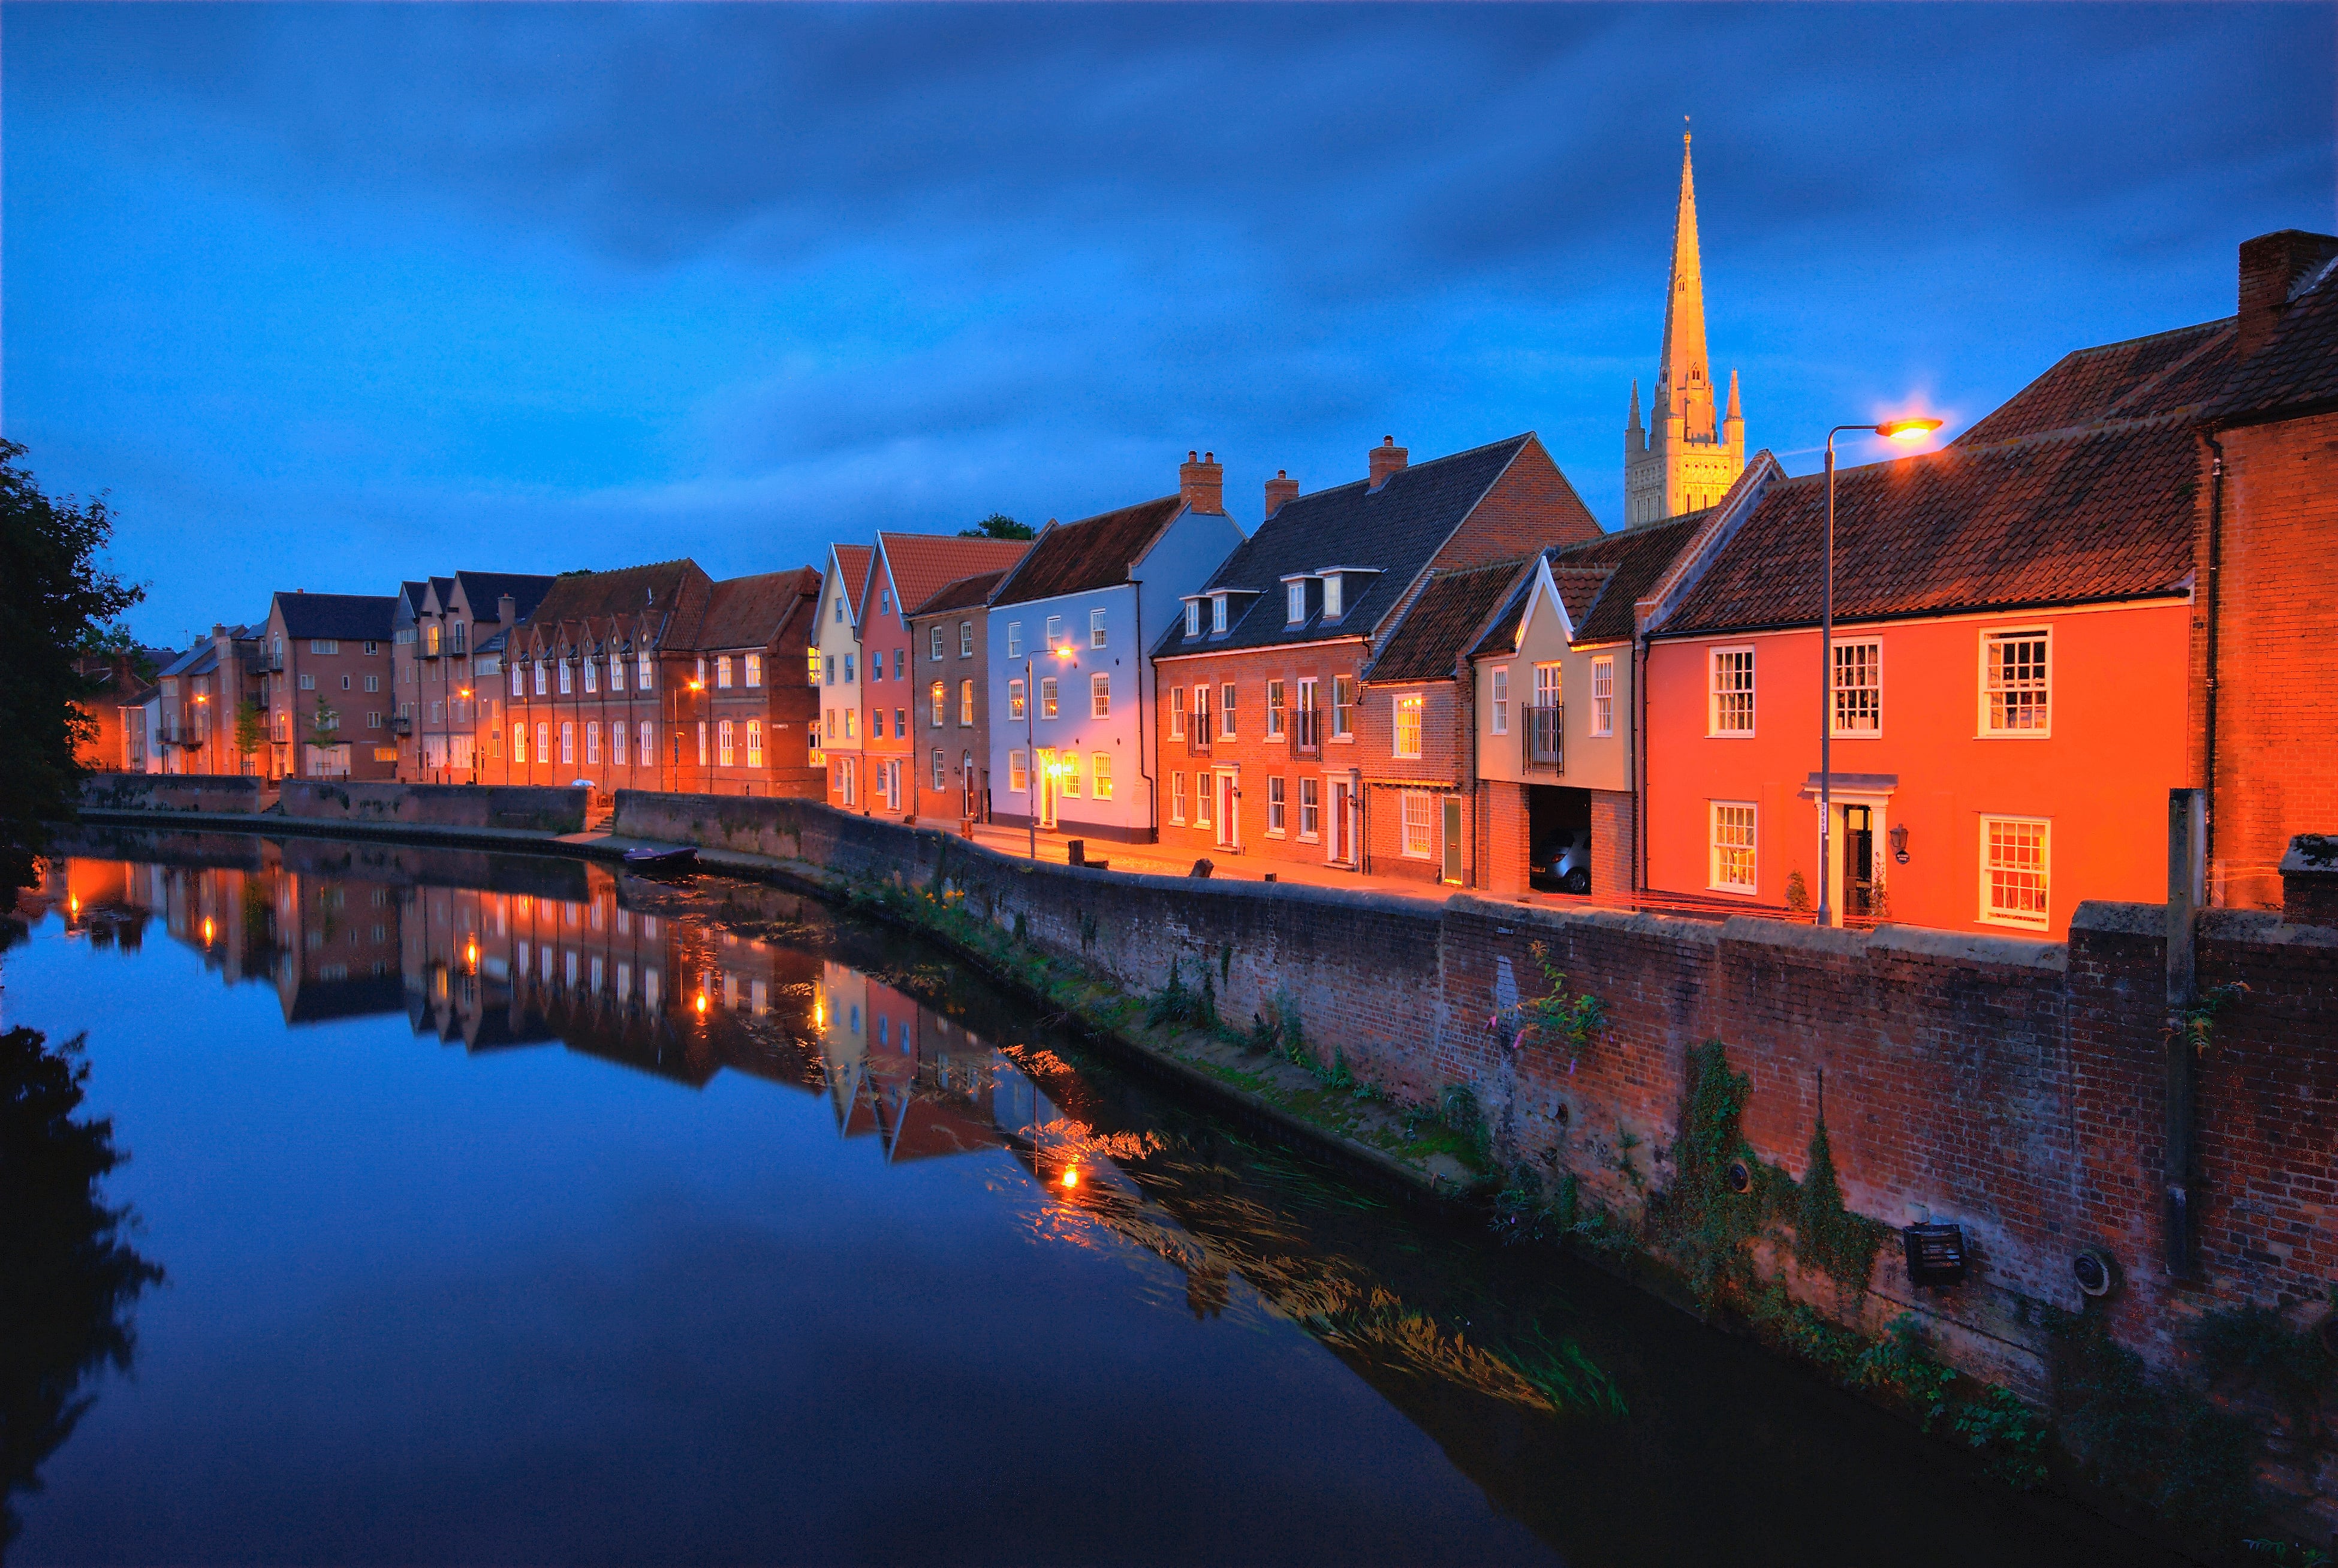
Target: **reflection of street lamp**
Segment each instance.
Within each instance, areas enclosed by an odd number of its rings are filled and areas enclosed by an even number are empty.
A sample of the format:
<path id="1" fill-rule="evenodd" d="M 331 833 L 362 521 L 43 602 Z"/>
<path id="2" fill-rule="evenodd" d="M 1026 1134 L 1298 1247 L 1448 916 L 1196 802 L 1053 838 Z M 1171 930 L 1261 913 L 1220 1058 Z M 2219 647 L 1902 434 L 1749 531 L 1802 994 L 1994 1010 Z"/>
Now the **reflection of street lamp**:
<path id="1" fill-rule="evenodd" d="M 1027 802 L 1027 818 L 1029 842 L 1028 858 L 1036 860 L 1036 837 L 1041 770 L 1037 764 L 1036 742 L 1036 710 L 1038 699 L 1033 660 L 1026 657 L 1025 701 L 1027 722 L 1027 751 L 1030 767 L 1027 780 L 1031 787 L 1031 798 Z M 1050 654 L 1060 660 L 1072 657 L 1074 649 L 1067 645 L 1050 648 Z M 1052 778 L 1057 770 L 1051 765 L 1046 773 Z"/>
<path id="2" fill-rule="evenodd" d="M 1920 441 L 1944 423 L 1937 418 L 1911 417 L 1871 424 L 1841 425 L 1828 431 L 1825 446 L 1825 510 L 1822 619 L 1821 740 L 1822 767 L 1820 772 L 1821 848 L 1819 899 L 1816 924 L 1822 927 L 1834 924 L 1832 905 L 1831 740 L 1832 708 L 1832 622 L 1835 500 L 1835 435 L 1845 430 L 1868 431 L 1891 440 Z"/>

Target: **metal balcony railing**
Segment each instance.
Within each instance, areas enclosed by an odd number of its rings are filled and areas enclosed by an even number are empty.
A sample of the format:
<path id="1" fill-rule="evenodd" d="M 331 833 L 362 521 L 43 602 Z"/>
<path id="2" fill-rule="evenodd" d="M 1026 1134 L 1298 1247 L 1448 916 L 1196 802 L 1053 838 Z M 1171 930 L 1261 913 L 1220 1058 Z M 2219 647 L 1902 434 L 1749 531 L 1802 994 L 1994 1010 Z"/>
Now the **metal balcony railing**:
<path id="1" fill-rule="evenodd" d="M 1210 752 L 1212 746 L 1213 716 L 1208 710 L 1202 710 L 1188 716 L 1186 736 L 1187 752 L 1191 754 Z"/>
<path id="2" fill-rule="evenodd" d="M 1525 769 L 1564 772 L 1562 705 L 1524 707 L 1521 710 L 1521 735 L 1522 764 Z"/>
<path id="3" fill-rule="evenodd" d="M 1310 708 L 1299 708 L 1290 715 L 1290 732 L 1292 753 L 1299 757 L 1321 756 L 1323 715 L 1321 710 Z"/>

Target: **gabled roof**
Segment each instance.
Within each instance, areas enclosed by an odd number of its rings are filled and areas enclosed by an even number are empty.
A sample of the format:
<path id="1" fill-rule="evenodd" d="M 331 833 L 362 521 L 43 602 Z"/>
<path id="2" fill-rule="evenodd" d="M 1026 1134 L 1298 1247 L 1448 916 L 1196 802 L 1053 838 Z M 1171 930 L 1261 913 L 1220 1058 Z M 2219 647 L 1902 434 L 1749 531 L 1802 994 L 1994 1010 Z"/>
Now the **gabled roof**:
<path id="1" fill-rule="evenodd" d="M 1172 495 L 1064 524 L 1050 523 L 1007 577 L 996 601 L 1000 605 L 1026 603 L 1120 584 L 1130 581 L 1130 572 L 1184 507 L 1181 495 Z"/>
<path id="2" fill-rule="evenodd" d="M 556 579 L 552 574 L 494 573 L 460 571 L 454 574 L 475 622 L 485 624 L 498 624 L 499 599 L 507 593 L 516 601 L 516 613 L 520 620 L 528 617 Z"/>
<path id="3" fill-rule="evenodd" d="M 831 546 L 835 570 L 842 581 L 834 585 L 844 590 L 851 624 L 857 632 L 860 621 L 861 606 L 875 551 L 872 546 L 839 544 Z"/>
<path id="4" fill-rule="evenodd" d="M 2304 414 L 2338 404 L 2338 257 L 2309 273 L 2291 297 L 2273 333 L 2234 377 L 2211 414 L 2222 423 L 2249 423 L 2287 413 Z"/>
<path id="5" fill-rule="evenodd" d="M 1537 557 L 1530 556 L 1432 574 L 1408 609 L 1380 653 L 1361 673 L 1365 681 L 1384 682 L 1452 679 L 1466 651 L 1479 639 L 1490 616 L 1511 596 L 1520 581 L 1531 577 Z"/>
<path id="6" fill-rule="evenodd" d="M 1155 657 L 1371 635 L 1408 595 L 1416 579 L 1506 469 L 1534 438 L 1530 433 L 1398 470 L 1376 491 L 1364 479 L 1289 500 L 1223 562 L 1202 591 L 1246 590 L 1252 597 L 1229 603 L 1229 632 L 1185 640 L 1182 621 L 1174 622 L 1154 650 Z M 1344 615 L 1328 625 L 1318 613 L 1298 627 L 1286 624 L 1282 578 L 1336 566 L 1374 569 L 1374 575 L 1348 585 Z"/>
<path id="7" fill-rule="evenodd" d="M 1706 508 L 1634 527 L 1585 544 L 1546 552 L 1577 643 L 1626 641 L 1635 634 L 1635 604 L 1657 583 L 1683 551 L 1692 546 L 1714 510 Z M 1523 613 L 1523 597 L 1516 608 Z"/>
<path id="8" fill-rule="evenodd" d="M 2070 352 L 2007 402 L 1962 434 L 1952 446 L 1969 448 L 2057 432 L 2077 431 L 2115 421 L 2150 418 L 2195 410 L 2217 394 L 2232 367 L 2235 321 L 2228 318 Z"/>
<path id="9" fill-rule="evenodd" d="M 789 619 L 809 600 L 816 603 L 820 591 L 820 574 L 816 567 L 805 567 L 725 580 L 712 583 L 708 608 L 697 632 L 696 645 L 706 650 L 762 648 L 777 638 Z"/>
<path id="10" fill-rule="evenodd" d="M 389 641 L 392 633 L 396 596 L 280 592 L 273 596 L 273 612 L 281 615 L 286 635 L 297 639 L 320 639 Z"/>
<path id="11" fill-rule="evenodd" d="M 920 604 L 948 583 L 982 572 L 1010 569 L 1024 558 L 1031 545 L 1027 541 L 911 534 L 880 531 L 876 538 L 897 602 L 896 612 L 906 619 L 909 607 Z M 873 565 L 871 581 L 862 589 L 863 612 L 878 586 Z"/>
<path id="12" fill-rule="evenodd" d="M 932 597 L 910 612 L 913 617 L 977 607 L 986 605 L 1007 573 L 1003 571 L 993 571 L 957 580 L 938 591 Z"/>
<path id="13" fill-rule="evenodd" d="M 594 622 L 596 636 L 604 632 L 610 618 L 619 616 L 653 627 L 655 639 L 663 646 L 691 648 L 709 597 L 712 582 L 693 559 L 685 558 L 614 570 L 557 576 L 524 623 L 533 630 L 547 630 L 567 622 Z"/>

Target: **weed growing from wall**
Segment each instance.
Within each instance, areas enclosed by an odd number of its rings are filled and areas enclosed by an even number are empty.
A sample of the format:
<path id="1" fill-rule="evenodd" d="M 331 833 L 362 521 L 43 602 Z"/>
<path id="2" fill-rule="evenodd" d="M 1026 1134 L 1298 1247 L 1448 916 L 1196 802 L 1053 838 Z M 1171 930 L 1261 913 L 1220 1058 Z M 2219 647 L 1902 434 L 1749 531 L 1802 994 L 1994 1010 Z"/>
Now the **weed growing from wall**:
<path id="1" fill-rule="evenodd" d="M 1528 1002 L 1523 1009 L 1527 1024 L 1545 1044 L 1566 1047 L 1571 1064 L 1606 1025 L 1607 1017 L 1603 1002 L 1586 991 L 1570 998 L 1567 993 L 1567 976 L 1551 963 L 1546 943 L 1534 941 L 1528 948 L 1542 972 L 1548 989 L 1544 995 Z"/>
<path id="2" fill-rule="evenodd" d="M 1809 1144 L 1807 1170 L 1794 1198 L 1795 1255 L 1803 1265 L 1825 1272 L 1847 1291 L 1864 1291 L 1871 1274 L 1874 1257 L 1884 1238 L 1884 1227 L 1848 1210 L 1844 1205 L 1823 1117 L 1819 1118 Z"/>

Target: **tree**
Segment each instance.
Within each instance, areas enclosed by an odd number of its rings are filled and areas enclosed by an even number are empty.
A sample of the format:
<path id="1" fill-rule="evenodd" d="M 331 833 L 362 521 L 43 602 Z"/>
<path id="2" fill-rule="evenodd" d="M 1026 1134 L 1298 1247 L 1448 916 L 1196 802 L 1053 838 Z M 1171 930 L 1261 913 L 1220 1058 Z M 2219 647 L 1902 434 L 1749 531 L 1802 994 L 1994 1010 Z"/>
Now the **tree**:
<path id="1" fill-rule="evenodd" d="M 76 660 L 107 648 L 110 622 L 143 598 L 143 590 L 101 569 L 95 559 L 110 541 L 113 518 L 102 501 L 44 496 L 34 475 L 19 464 L 24 446 L 0 438 L 0 887 L 12 901 L 15 890 L 37 885 L 35 862 L 47 847 L 53 828 L 75 815 L 83 773 L 74 752 L 94 736 L 95 723 L 74 704 L 93 696 L 102 683 L 77 672 Z"/>
<path id="2" fill-rule="evenodd" d="M 994 513 L 973 526 L 960 531 L 958 537 L 1013 540 L 1030 540 L 1036 537 L 1035 529 L 1003 514 Z"/>
<path id="3" fill-rule="evenodd" d="M 329 748 L 339 743 L 338 732 L 339 719 L 338 710 L 320 699 L 311 717 L 310 743 L 319 748 Z"/>
<path id="4" fill-rule="evenodd" d="M 233 734 L 234 746 L 239 754 L 248 760 L 259 750 L 266 737 L 266 715 L 256 702 L 248 701 L 237 711 Z"/>

